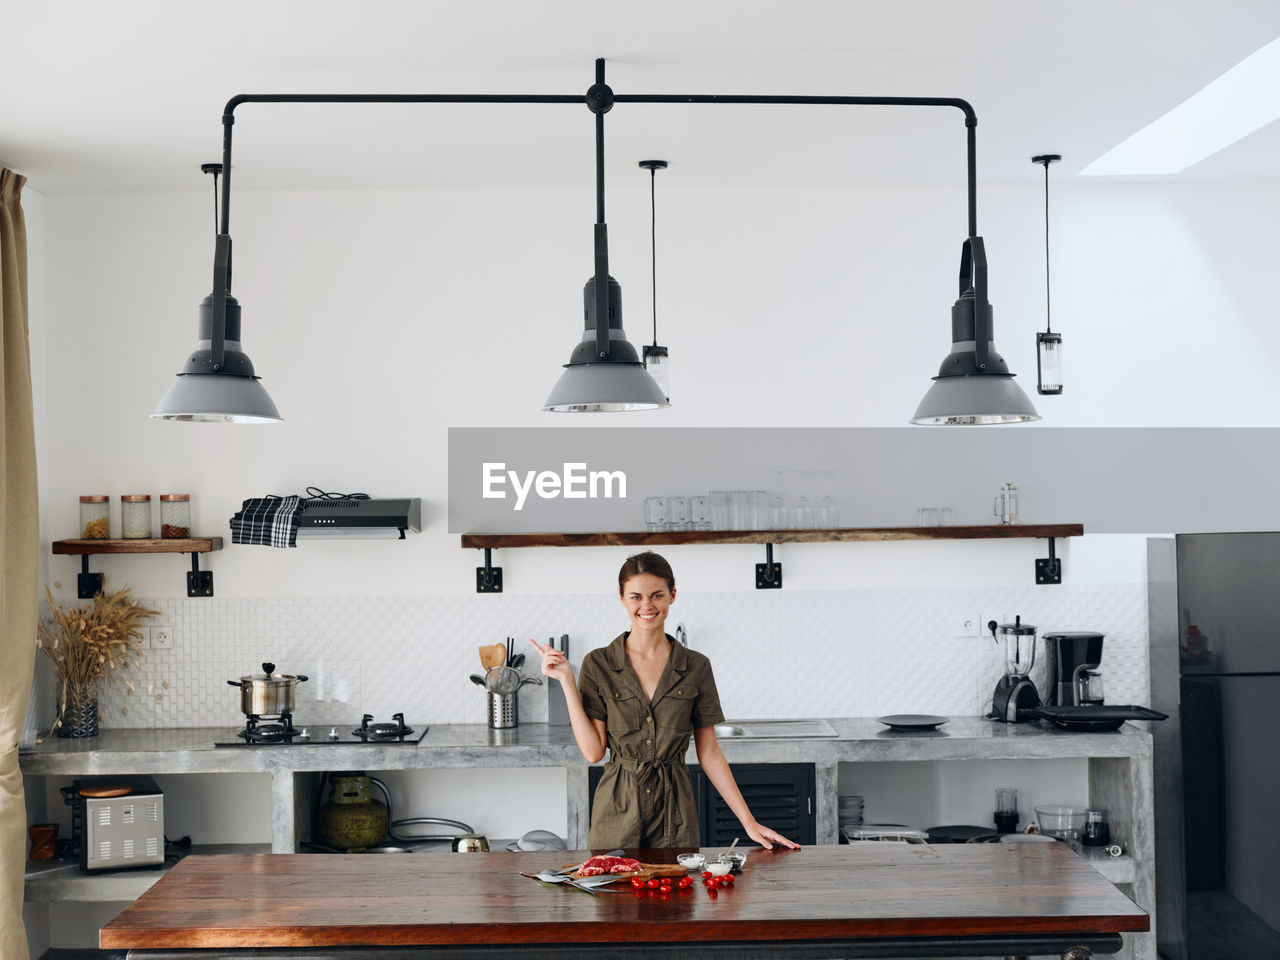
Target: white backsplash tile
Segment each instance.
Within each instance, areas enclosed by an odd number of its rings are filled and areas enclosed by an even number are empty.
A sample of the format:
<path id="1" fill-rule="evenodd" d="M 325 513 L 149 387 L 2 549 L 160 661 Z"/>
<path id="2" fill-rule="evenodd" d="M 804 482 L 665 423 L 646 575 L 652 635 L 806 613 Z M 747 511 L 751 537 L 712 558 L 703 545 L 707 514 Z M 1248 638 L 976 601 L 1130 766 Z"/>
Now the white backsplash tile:
<path id="1" fill-rule="evenodd" d="M 399 710 L 412 722 L 484 723 L 487 694 L 467 678 L 480 670 L 476 647 L 514 636 L 517 650 L 529 654 L 525 672 L 536 673 L 537 661 L 528 639 L 570 634 L 572 662 L 579 665 L 585 651 L 606 644 L 627 625 L 616 600 L 611 596 L 562 594 L 539 596 L 358 597 L 146 600 L 174 630 L 174 648 L 147 651 L 132 694 L 115 685 L 103 696 L 104 727 L 240 726 L 239 692 L 225 683 L 274 662 L 278 672 L 309 676 L 297 689 L 296 721 L 315 725 L 357 722 L 363 712 L 384 720 Z M 988 634 L 959 636 L 963 620 L 1021 617 L 1040 631 L 1095 630 L 1106 635 L 1102 666 L 1108 703 L 1143 704 L 1149 701 L 1145 583 L 1008 588 L 912 589 L 681 594 L 668 622 L 669 633 L 684 622 L 693 648 L 711 656 L 725 713 L 735 719 L 929 713 L 972 716 L 988 709 L 991 692 L 1003 669 L 1001 651 Z M 562 695 L 555 684 L 522 688 L 519 714 L 526 723 L 546 720 L 546 697 Z M 1032 676 L 1044 690 L 1043 643 Z"/>

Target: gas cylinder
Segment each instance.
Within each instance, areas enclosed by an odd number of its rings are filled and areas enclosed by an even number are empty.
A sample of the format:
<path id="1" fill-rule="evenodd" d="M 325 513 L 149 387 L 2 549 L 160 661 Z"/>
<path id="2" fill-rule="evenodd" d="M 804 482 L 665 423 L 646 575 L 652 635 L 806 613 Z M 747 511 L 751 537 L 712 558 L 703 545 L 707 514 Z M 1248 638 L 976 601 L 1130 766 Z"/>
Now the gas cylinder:
<path id="1" fill-rule="evenodd" d="M 328 846 L 348 850 L 364 848 L 376 845 L 387 838 L 388 824 L 388 810 L 386 804 L 372 797 L 372 779 L 365 774 L 357 772 L 330 775 L 332 790 L 330 800 L 321 806 L 318 817 L 318 832 L 321 842 Z"/>

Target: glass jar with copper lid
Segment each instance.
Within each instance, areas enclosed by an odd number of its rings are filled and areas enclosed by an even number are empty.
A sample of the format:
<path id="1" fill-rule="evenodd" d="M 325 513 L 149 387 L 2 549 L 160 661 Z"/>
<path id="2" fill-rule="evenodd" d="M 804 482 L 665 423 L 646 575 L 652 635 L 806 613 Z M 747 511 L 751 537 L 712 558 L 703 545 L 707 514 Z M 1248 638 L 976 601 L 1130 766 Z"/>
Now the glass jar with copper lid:
<path id="1" fill-rule="evenodd" d="M 162 494 L 160 498 L 160 514 L 161 530 L 160 537 L 164 539 L 190 538 L 191 516 L 189 494 Z"/>
<path id="2" fill-rule="evenodd" d="M 80 539 L 107 539 L 110 535 L 109 508 L 109 496 L 80 496 L 79 501 Z"/>
<path id="3" fill-rule="evenodd" d="M 134 539 L 149 539 L 151 535 L 151 495 L 121 495 L 121 534 L 123 538 Z"/>

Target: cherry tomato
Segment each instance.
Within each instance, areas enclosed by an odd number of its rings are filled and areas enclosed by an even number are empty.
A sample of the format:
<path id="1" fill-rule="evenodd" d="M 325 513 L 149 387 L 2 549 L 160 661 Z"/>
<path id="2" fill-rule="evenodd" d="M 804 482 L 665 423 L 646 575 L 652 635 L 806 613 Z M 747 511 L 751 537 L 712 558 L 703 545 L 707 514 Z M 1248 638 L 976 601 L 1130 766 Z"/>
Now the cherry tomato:
<path id="1" fill-rule="evenodd" d="M 727 874 L 720 878 L 719 879 L 719 886 L 732 886 L 735 882 L 734 878 L 732 874 Z"/>
<path id="2" fill-rule="evenodd" d="M 709 871 L 703 871 L 701 876 L 704 881 L 713 878 L 714 875 Z"/>
<path id="3" fill-rule="evenodd" d="M 669 891 L 671 888 L 671 884 L 668 880 L 663 880 L 660 884 L 660 889 L 663 891 Z"/>
<path id="4" fill-rule="evenodd" d="M 632 887 L 637 890 L 641 890 L 645 888 L 645 881 L 639 877 L 633 877 L 630 882 Z"/>
<path id="5" fill-rule="evenodd" d="M 692 886 L 693 882 L 693 878 L 687 875 L 680 878 L 678 882 L 678 887 L 682 889 L 686 889 Z"/>
<path id="6" fill-rule="evenodd" d="M 715 890 L 720 884 L 719 878 L 714 877 L 705 882 L 707 886 L 710 890 Z"/>
<path id="7" fill-rule="evenodd" d="M 650 889 L 655 889 L 659 888 L 660 884 L 659 880 L 655 878 L 650 879 L 646 882 L 646 886 Z"/>

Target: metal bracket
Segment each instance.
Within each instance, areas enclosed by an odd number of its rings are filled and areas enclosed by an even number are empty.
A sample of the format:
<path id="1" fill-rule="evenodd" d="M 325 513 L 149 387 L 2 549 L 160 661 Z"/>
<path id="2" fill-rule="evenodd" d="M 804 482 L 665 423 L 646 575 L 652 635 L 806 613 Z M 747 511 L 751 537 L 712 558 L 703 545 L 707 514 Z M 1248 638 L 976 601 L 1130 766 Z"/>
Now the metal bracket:
<path id="1" fill-rule="evenodd" d="M 199 567 L 198 553 L 192 552 L 191 557 L 192 569 L 187 574 L 187 597 L 212 597 L 214 593 L 212 571 L 201 571 Z"/>
<path id="2" fill-rule="evenodd" d="M 81 554 L 81 571 L 77 577 L 77 595 L 79 599 L 91 599 L 103 591 L 103 573 L 89 573 L 88 554 Z"/>
<path id="3" fill-rule="evenodd" d="M 476 568 L 476 593 L 503 593 L 502 568 L 492 566 L 491 559 L 491 548 L 484 548 L 485 557 L 484 566 Z"/>
<path id="4" fill-rule="evenodd" d="M 1041 585 L 1051 585 L 1062 584 L 1061 560 L 1055 556 L 1055 538 L 1051 537 L 1048 540 L 1048 558 L 1036 559 L 1035 564 L 1036 584 Z"/>
<path id="5" fill-rule="evenodd" d="M 756 589 L 782 589 L 782 574 L 781 563 L 773 563 L 773 544 L 766 544 L 766 563 L 755 565 L 756 583 Z"/>

